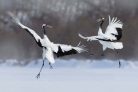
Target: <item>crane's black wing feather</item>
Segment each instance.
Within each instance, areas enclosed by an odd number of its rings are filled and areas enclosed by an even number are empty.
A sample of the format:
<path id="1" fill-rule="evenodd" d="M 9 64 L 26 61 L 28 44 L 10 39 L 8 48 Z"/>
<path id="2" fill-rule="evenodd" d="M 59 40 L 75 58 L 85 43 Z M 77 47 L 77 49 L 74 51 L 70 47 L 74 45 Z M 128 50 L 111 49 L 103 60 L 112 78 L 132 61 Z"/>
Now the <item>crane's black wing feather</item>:
<path id="1" fill-rule="evenodd" d="M 57 57 L 61 57 L 67 55 L 77 54 L 79 52 L 77 50 L 73 49 L 73 48 L 67 51 L 63 51 L 59 45 L 58 48 L 58 52 L 54 52 L 54 53 Z"/>

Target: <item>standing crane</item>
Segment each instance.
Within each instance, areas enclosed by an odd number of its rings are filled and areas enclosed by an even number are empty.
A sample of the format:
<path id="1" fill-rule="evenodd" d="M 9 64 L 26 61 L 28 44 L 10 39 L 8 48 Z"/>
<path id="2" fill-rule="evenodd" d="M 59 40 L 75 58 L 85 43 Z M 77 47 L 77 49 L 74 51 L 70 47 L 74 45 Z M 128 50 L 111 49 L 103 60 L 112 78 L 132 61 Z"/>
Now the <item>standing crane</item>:
<path id="1" fill-rule="evenodd" d="M 112 49 L 115 51 L 117 50 L 115 49 L 122 49 L 123 47 L 123 43 L 121 42 L 119 42 L 122 37 L 122 28 L 123 24 L 119 19 L 118 21 L 117 17 L 113 17 L 112 20 L 110 16 L 109 17 L 109 24 L 106 29 L 105 33 L 102 32 L 102 26 L 104 22 L 105 18 L 101 18 L 96 21 L 100 22 L 100 26 L 98 31 L 98 35 L 96 36 L 84 37 L 83 35 L 79 34 L 79 38 L 80 36 L 83 40 L 84 39 L 88 41 L 91 41 L 98 40 L 102 46 L 104 52 L 107 48 Z M 121 67 L 121 63 L 119 59 L 119 68 Z M 117 53 L 118 55 L 118 52 Z"/>

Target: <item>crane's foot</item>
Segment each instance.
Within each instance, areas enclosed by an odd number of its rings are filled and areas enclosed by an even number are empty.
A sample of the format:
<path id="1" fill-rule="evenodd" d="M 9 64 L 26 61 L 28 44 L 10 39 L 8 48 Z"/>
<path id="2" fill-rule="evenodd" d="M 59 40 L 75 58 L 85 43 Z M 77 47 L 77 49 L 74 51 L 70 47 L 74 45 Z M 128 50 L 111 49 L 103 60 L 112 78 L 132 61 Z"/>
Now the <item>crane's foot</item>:
<path id="1" fill-rule="evenodd" d="M 50 69 L 53 69 L 53 65 L 52 67 L 51 63 L 49 63 Z"/>
<path id="2" fill-rule="evenodd" d="M 121 68 L 121 62 L 119 60 L 119 68 Z"/>
<path id="3" fill-rule="evenodd" d="M 40 78 L 40 73 L 38 73 L 36 77 L 37 79 Z"/>

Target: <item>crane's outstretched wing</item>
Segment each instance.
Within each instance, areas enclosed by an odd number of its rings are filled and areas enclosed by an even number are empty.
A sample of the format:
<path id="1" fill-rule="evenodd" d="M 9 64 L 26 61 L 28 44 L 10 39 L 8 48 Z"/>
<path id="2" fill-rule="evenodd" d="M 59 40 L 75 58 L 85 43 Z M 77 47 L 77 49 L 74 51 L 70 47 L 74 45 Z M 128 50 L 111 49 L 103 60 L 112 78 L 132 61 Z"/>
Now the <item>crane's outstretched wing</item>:
<path id="1" fill-rule="evenodd" d="M 110 15 L 109 17 L 109 25 L 108 25 L 106 30 L 105 33 L 106 37 L 112 40 L 119 40 L 122 36 L 122 28 L 123 24 L 119 19 L 118 21 L 117 17 L 113 17 L 111 21 Z"/>
<path id="2" fill-rule="evenodd" d="M 80 53 L 86 51 L 84 48 L 85 46 L 82 45 L 81 47 L 79 43 L 78 46 L 74 47 L 70 45 L 58 44 L 53 44 L 52 49 L 54 53 L 57 57 L 61 57 L 62 56 L 75 54 Z"/>
<path id="3" fill-rule="evenodd" d="M 18 25 L 23 29 L 27 31 L 28 33 L 32 35 L 32 36 L 35 40 L 37 44 L 41 47 L 42 47 L 42 43 L 41 45 L 42 41 L 41 37 L 35 32 L 35 31 L 24 25 L 18 20 L 20 19 L 18 19 L 11 13 L 9 13 L 9 14 L 17 25 Z"/>
<path id="4" fill-rule="evenodd" d="M 109 42 L 116 42 L 118 40 L 111 40 L 110 38 L 106 38 L 106 37 L 100 35 L 96 36 L 85 37 L 80 34 L 79 33 L 79 38 L 80 36 L 83 40 L 84 39 L 88 41 L 92 41 L 97 40 Z"/>
<path id="5" fill-rule="evenodd" d="M 98 40 L 97 37 L 97 36 L 84 37 L 83 35 L 79 34 L 78 34 L 80 38 L 87 40 L 87 41 Z"/>

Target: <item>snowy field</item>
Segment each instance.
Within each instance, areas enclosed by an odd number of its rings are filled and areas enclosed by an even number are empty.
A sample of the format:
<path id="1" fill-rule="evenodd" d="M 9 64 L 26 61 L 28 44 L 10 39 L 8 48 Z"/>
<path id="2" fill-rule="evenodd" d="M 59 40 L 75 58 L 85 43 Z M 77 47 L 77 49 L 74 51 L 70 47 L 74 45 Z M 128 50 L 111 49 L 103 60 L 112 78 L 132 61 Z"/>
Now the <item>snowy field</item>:
<path id="1" fill-rule="evenodd" d="M 56 64 L 54 65 L 54 69 L 49 69 L 47 64 L 45 67 L 43 71 L 42 72 L 41 77 L 40 79 L 36 79 L 35 77 L 39 70 L 41 64 L 36 65 L 32 63 L 27 66 L 21 67 L 17 66 L 13 66 L 10 64 L 1 64 L 0 67 L 0 92 L 138 92 L 138 72 L 137 63 L 130 63 L 122 61 L 123 66 L 121 67 L 123 68 L 118 69 L 118 65 L 117 62 L 113 62 L 105 60 L 101 61 L 96 61 L 90 62 L 92 61 L 88 60 L 85 62 L 81 62 L 83 61 L 78 62 L 75 60 L 66 61 L 62 60 L 57 60 Z M 60 61 L 62 62 L 57 62 Z"/>

